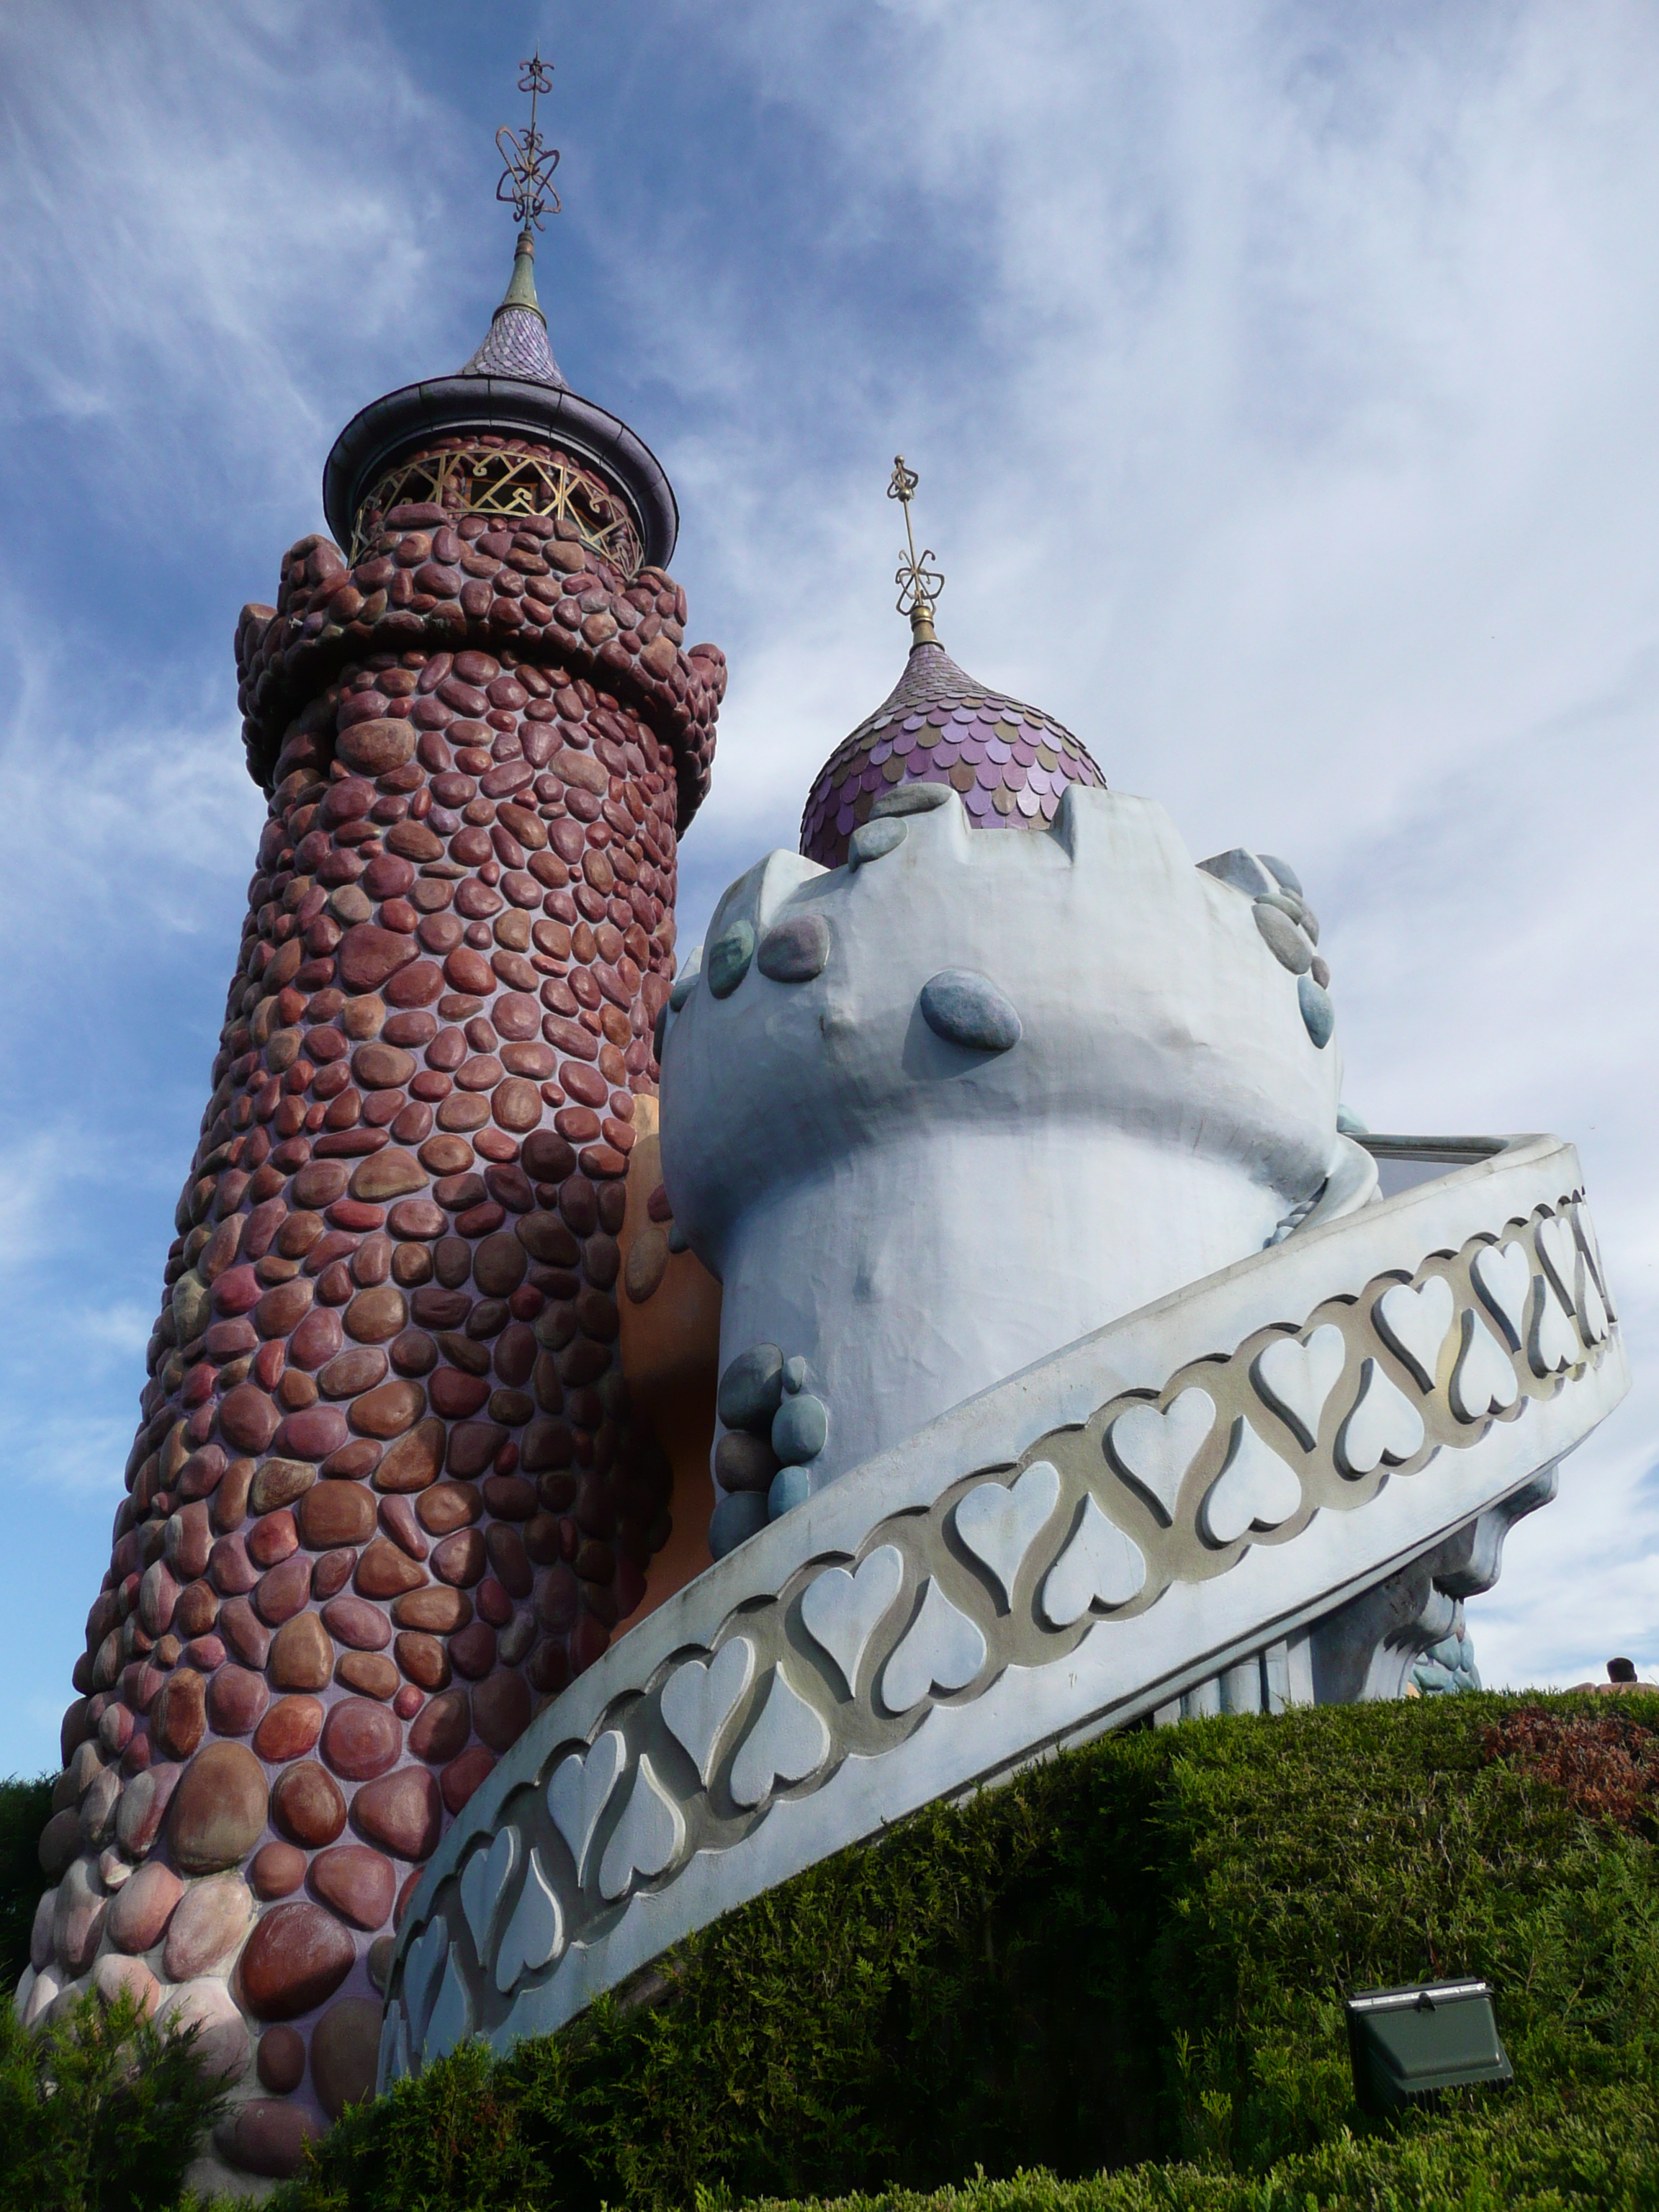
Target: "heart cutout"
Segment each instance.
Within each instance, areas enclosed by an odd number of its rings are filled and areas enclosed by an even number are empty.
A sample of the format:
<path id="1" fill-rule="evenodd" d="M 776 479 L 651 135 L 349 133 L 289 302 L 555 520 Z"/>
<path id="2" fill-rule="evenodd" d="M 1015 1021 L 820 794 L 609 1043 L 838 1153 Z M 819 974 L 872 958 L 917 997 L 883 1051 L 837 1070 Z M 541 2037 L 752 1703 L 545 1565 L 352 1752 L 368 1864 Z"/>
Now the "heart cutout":
<path id="1" fill-rule="evenodd" d="M 1449 1398 L 1453 1412 L 1461 1421 L 1471 1423 L 1512 1407 L 1520 1393 L 1511 1362 L 1479 1316 L 1471 1309 L 1462 1316 L 1462 1342 L 1450 1382 Z"/>
<path id="2" fill-rule="evenodd" d="M 658 1778 L 647 1754 L 642 1753 L 622 1814 L 606 1845 L 600 1867 L 599 1885 L 602 1894 L 611 1902 L 625 1894 L 636 1877 L 651 1880 L 672 1864 L 684 1844 L 686 1830 L 680 1808 Z"/>
<path id="3" fill-rule="evenodd" d="M 1499 1246 L 1484 1246 L 1474 1254 L 1470 1274 L 1485 1304 L 1497 1322 L 1511 1351 L 1519 1349 L 1524 1339 L 1526 1317 L 1534 1280 L 1532 1255 L 1523 1245 L 1512 1240 Z"/>
<path id="4" fill-rule="evenodd" d="M 1580 1343 L 1571 1318 L 1547 1277 L 1537 1278 L 1537 1289 L 1531 1329 L 1528 1340 L 1528 1358 L 1534 1373 L 1541 1377 L 1561 1372 L 1577 1363 L 1581 1356 Z"/>
<path id="5" fill-rule="evenodd" d="M 1182 1483 L 1211 1432 L 1215 1416 L 1215 1403 L 1204 1389 L 1191 1388 L 1182 1390 L 1165 1410 L 1146 1402 L 1130 1407 L 1112 1421 L 1105 1438 L 1107 1453 L 1119 1473 L 1138 1491 L 1165 1527 L 1172 1525 Z"/>
<path id="6" fill-rule="evenodd" d="M 1252 1379 L 1262 1400 L 1284 1420 L 1306 1449 L 1314 1449 L 1325 1404 L 1340 1376 L 1346 1360 L 1346 1344 L 1340 1328 L 1328 1322 L 1316 1330 L 1304 1344 L 1288 1335 L 1275 1339 L 1258 1354 L 1251 1368 Z"/>
<path id="7" fill-rule="evenodd" d="M 538 1852 L 532 1851 L 525 1885 L 499 1947 L 495 1966 L 496 1987 L 506 1995 L 525 1974 L 543 1968 L 559 1953 L 563 1939 L 562 1915 L 558 1898 L 543 1868 Z"/>
<path id="8" fill-rule="evenodd" d="M 761 1802 L 780 1784 L 787 1785 L 809 1778 L 823 1765 L 831 1748 L 831 1735 L 823 1717 L 795 1687 L 781 1661 L 775 1665 L 764 1701 L 733 1762 L 730 1786 L 736 1802 L 750 1808 Z"/>
<path id="9" fill-rule="evenodd" d="M 708 1784 L 713 1768 L 715 1748 L 721 1733 L 750 1686 L 755 1672 L 755 1648 L 746 1638 L 732 1638 L 707 1662 L 690 1660 L 672 1674 L 660 1691 L 659 1705 L 665 1723 L 692 1759 L 702 1784 Z"/>
<path id="10" fill-rule="evenodd" d="M 571 1851 L 579 1885 L 585 1880 L 586 1857 L 594 1831 L 626 1761 L 626 1747 L 621 1733 L 610 1729 L 585 1753 L 573 1753 L 562 1762 L 548 1784 L 547 1802 L 551 1818 Z"/>
<path id="11" fill-rule="evenodd" d="M 444 1981 L 421 2044 L 423 2064 L 431 2064 L 447 2055 L 466 2039 L 472 2021 L 470 1996 L 454 1948 L 452 1945 Z"/>
<path id="12" fill-rule="evenodd" d="M 855 1693 L 858 1672 L 872 1635 L 897 1598 L 903 1577 L 903 1560 L 897 1548 L 890 1543 L 873 1551 L 854 1571 L 832 1566 L 807 1586 L 800 1600 L 801 1620 L 811 1636 L 832 1656 L 851 1694 Z"/>
<path id="13" fill-rule="evenodd" d="M 1041 1602 L 1043 1617 L 1055 1628 L 1069 1627 L 1097 1604 L 1108 1610 L 1125 1604 L 1139 1593 L 1146 1580 L 1146 1560 L 1139 1547 L 1106 1516 L 1092 1495 L 1088 1495 L 1074 1532 L 1043 1583 Z"/>
<path id="14" fill-rule="evenodd" d="M 518 1832 L 510 1826 L 499 1832 L 487 1849 L 476 1850 L 467 1860 L 461 1874 L 459 1887 L 463 1913 L 473 1939 L 475 1954 L 481 1962 L 484 1958 L 489 1929 L 502 1899 L 518 1856 Z"/>
<path id="15" fill-rule="evenodd" d="M 1575 1283 L 1577 1246 L 1566 1222 L 1558 1215 L 1547 1215 L 1538 1221 L 1534 1233 L 1538 1251 L 1565 1304 L 1570 1308 L 1576 1308 Z"/>
<path id="16" fill-rule="evenodd" d="M 1370 1474 L 1381 1465 L 1401 1466 L 1412 1458 L 1422 1446 L 1425 1434 L 1421 1414 L 1373 1358 L 1363 1361 L 1358 1396 L 1335 1437 L 1335 1457 L 1340 1473 L 1352 1480 Z"/>
<path id="17" fill-rule="evenodd" d="M 1571 1209 L 1574 1232 L 1584 1258 L 1595 1280 L 1604 1309 L 1610 1322 L 1616 1318 L 1616 1311 L 1608 1293 L 1606 1273 L 1595 1227 L 1586 1205 L 1578 1201 Z"/>
<path id="18" fill-rule="evenodd" d="M 1607 1340 L 1610 1332 L 1606 1306 L 1594 1273 L 1581 1260 L 1579 1273 L 1579 1310 L 1582 1332 L 1588 1345 L 1595 1345 Z"/>
<path id="19" fill-rule="evenodd" d="M 1440 1354 L 1455 1316 L 1455 1303 L 1450 1285 L 1442 1277 L 1433 1276 L 1418 1288 L 1403 1283 L 1395 1285 L 1376 1301 L 1372 1315 L 1382 1339 L 1403 1362 L 1424 1391 L 1432 1390 L 1437 1382 Z"/>
<path id="20" fill-rule="evenodd" d="M 393 2081 L 408 2075 L 411 2070 L 407 2030 L 400 2002 L 395 1997 L 388 2002 L 384 2019 L 379 2051 L 375 2085 L 375 2096 L 385 2095 Z"/>
<path id="21" fill-rule="evenodd" d="M 1200 1532 L 1206 1541 L 1217 1547 L 1229 1544 L 1252 1529 L 1267 1533 L 1289 1519 L 1302 1503 L 1301 1483 L 1292 1468 L 1259 1437 L 1250 1424 L 1241 1417 L 1235 1421 L 1226 1464 L 1205 1498 L 1199 1516 Z"/>
<path id="22" fill-rule="evenodd" d="M 882 1700 L 890 1711 L 899 1714 L 910 1709 L 934 1689 L 945 1695 L 963 1687 L 978 1675 L 988 1653 L 985 1638 L 977 1625 L 948 1598 L 936 1580 L 929 1579 L 917 1617 L 888 1662 L 882 1680 Z"/>
<path id="23" fill-rule="evenodd" d="M 996 1582 L 1005 1608 L 1010 1607 L 1019 1573 L 1033 1543 L 1052 1515 L 1061 1491 L 1059 1473 L 1050 1462 L 1040 1460 L 1028 1467 L 1010 1486 L 988 1481 L 965 1495 L 955 1508 L 955 1529 L 965 1547 L 987 1567 Z"/>
<path id="24" fill-rule="evenodd" d="M 402 1992 L 410 2040 L 419 2046 L 438 1977 L 446 1958 L 449 1939 L 447 1924 L 440 1915 L 430 1921 L 406 1954 L 403 1972 Z"/>

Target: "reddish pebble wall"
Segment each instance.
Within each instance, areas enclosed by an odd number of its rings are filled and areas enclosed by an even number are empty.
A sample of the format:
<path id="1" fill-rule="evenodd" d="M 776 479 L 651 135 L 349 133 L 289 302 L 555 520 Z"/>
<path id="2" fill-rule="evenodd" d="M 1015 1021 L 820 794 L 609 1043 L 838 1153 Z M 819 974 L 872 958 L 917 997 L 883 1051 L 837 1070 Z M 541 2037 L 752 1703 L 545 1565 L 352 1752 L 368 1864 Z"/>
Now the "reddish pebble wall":
<path id="1" fill-rule="evenodd" d="M 445 1827 L 548 1695 L 593 1661 L 643 1596 L 645 1566 L 670 1532 L 668 1462 L 630 1414 L 617 1352 L 618 1245 L 636 1095 L 653 1087 L 652 1030 L 672 978 L 676 837 L 706 787 L 725 663 L 714 647 L 682 650 L 684 596 L 662 571 L 621 575 L 563 523 L 396 508 L 354 569 L 326 539 L 306 539 L 288 556 L 276 609 L 246 611 L 237 640 L 250 765 L 272 794 L 202 1139 L 182 1196 L 110 1571 L 93 1609 L 62 1740 L 66 1765 L 41 1855 L 58 1882 L 35 1926 L 33 2017 L 68 1990 L 122 1982 L 204 2019 L 242 2084 L 220 2148 L 252 2172 L 290 2171 L 304 2136 L 364 2088 L 396 1913 Z"/>

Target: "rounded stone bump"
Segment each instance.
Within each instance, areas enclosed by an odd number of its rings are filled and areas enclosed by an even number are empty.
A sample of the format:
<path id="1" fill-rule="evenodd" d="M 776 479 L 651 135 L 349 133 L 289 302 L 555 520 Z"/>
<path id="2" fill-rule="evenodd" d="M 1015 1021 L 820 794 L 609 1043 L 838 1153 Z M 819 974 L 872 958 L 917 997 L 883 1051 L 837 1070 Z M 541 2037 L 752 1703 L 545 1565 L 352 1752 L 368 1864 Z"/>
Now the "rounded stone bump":
<path id="1" fill-rule="evenodd" d="M 1298 1000 L 1303 1018 L 1310 1036 L 1317 1048 L 1324 1049 L 1334 1030 L 1334 1009 L 1328 992 L 1308 973 L 1298 978 Z"/>
<path id="2" fill-rule="evenodd" d="M 784 1467 L 800 1465 L 817 1457 L 827 1443 L 829 1430 L 827 1409 L 821 1400 L 810 1393 L 801 1392 L 783 1400 L 771 1425 L 771 1447 Z"/>
<path id="3" fill-rule="evenodd" d="M 934 975 L 923 987 L 918 1004 L 929 1029 L 945 1042 L 981 1052 L 1001 1054 L 1018 1043 L 1022 1034 L 1020 1017 L 1010 1000 L 983 975 L 967 969 L 945 969 Z"/>
<path id="4" fill-rule="evenodd" d="M 718 1386 L 717 1409 L 721 1424 L 727 1429 L 742 1430 L 763 1436 L 769 1433 L 783 1395 L 783 1360 L 778 1346 L 763 1343 L 738 1356 L 727 1366 Z"/>
<path id="5" fill-rule="evenodd" d="M 890 818 L 872 818 L 854 830 L 849 841 L 848 860 L 848 871 L 856 872 L 861 866 L 891 853 L 904 842 L 908 831 L 903 821 Z"/>
<path id="6" fill-rule="evenodd" d="M 869 820 L 888 819 L 930 812 L 945 805 L 955 794 L 950 785 L 927 782 L 914 782 L 902 785 L 877 797 L 871 806 Z"/>
<path id="7" fill-rule="evenodd" d="M 1286 863 L 1275 856 L 1261 852 L 1256 856 L 1285 890 L 1299 898 L 1303 896 L 1303 886 L 1295 871 Z"/>
<path id="8" fill-rule="evenodd" d="M 1253 910 L 1259 933 L 1280 964 L 1295 975 L 1304 975 L 1310 969 L 1314 956 L 1310 945 L 1280 902 L 1264 898 L 1255 902 Z"/>
<path id="9" fill-rule="evenodd" d="M 745 977 L 755 953 L 756 938 L 752 924 L 744 919 L 731 925 L 708 948 L 707 962 L 709 988 L 713 996 L 722 1000 L 733 994 Z"/>
<path id="10" fill-rule="evenodd" d="M 766 1494 L 756 1492 L 738 1492 L 726 1497 L 716 1506 L 709 1522 L 708 1540 L 712 1557 L 719 1560 L 766 1526 L 769 1516 Z"/>
<path id="11" fill-rule="evenodd" d="M 769 930 L 760 942 L 756 962 L 761 974 L 769 980 L 782 983 L 799 983 L 814 980 L 827 965 L 831 941 L 830 926 L 823 915 L 817 913 L 804 913 L 786 917 Z"/>
<path id="12" fill-rule="evenodd" d="M 810 1473 L 805 1466 L 792 1465 L 782 1468 L 772 1482 L 767 1496 L 767 1508 L 769 1519 L 775 1520 L 808 1500 L 811 1489 Z"/>

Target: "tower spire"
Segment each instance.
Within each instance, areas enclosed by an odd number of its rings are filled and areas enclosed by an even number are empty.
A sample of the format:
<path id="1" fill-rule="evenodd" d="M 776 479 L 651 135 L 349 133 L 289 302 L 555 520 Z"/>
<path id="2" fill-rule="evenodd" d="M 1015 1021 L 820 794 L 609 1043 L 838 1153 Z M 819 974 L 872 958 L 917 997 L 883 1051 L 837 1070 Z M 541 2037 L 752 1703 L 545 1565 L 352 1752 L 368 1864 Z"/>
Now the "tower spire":
<path id="1" fill-rule="evenodd" d="M 503 125 L 496 132 L 496 143 L 505 166 L 496 190 L 497 199 L 511 204 L 524 234 L 542 228 L 544 212 L 561 212 L 561 201 L 551 180 L 561 157 L 558 149 L 547 147 L 537 126 L 538 97 L 551 91 L 552 64 L 541 62 L 538 46 L 532 58 L 522 63 L 519 88 L 532 94 L 529 125 L 520 134 Z"/>
<path id="2" fill-rule="evenodd" d="M 937 559 L 932 549 L 925 548 L 920 557 L 915 551 L 909 504 L 920 481 L 916 472 L 907 468 L 902 454 L 896 456 L 893 474 L 887 489 L 888 497 L 900 501 L 903 508 L 908 548 L 894 576 L 899 589 L 896 610 L 910 618 L 914 646 L 939 643 L 933 623 L 933 611 L 945 584 L 942 571 L 927 565 Z"/>
<path id="3" fill-rule="evenodd" d="M 358 412 L 336 441 L 325 472 L 324 504 L 331 528 L 341 546 L 357 547 L 364 517 L 379 517 L 373 495 L 385 490 L 389 504 L 422 502 L 405 481 L 410 457 L 448 441 L 481 436 L 518 453 L 522 443 L 547 450 L 595 474 L 620 507 L 595 517 L 593 529 L 618 549 L 627 566 L 666 564 L 675 543 L 678 515 L 672 490 L 659 463 L 626 422 L 571 389 L 554 356 L 534 276 L 535 234 L 562 205 L 552 180 L 561 156 L 542 131 L 539 103 L 552 89 L 552 69 L 537 51 L 520 66 L 519 88 L 529 95 L 529 117 L 520 127 L 501 126 L 495 135 L 502 164 L 495 197 L 512 209 L 519 227 L 511 276 L 480 344 L 459 370 L 390 392 Z M 480 470 L 470 462 L 468 501 L 494 481 L 492 461 Z M 527 483 L 519 489 L 538 514 L 542 495 L 556 497 L 547 483 L 538 491 Z M 447 482 L 455 471 L 453 454 L 440 471 Z"/>

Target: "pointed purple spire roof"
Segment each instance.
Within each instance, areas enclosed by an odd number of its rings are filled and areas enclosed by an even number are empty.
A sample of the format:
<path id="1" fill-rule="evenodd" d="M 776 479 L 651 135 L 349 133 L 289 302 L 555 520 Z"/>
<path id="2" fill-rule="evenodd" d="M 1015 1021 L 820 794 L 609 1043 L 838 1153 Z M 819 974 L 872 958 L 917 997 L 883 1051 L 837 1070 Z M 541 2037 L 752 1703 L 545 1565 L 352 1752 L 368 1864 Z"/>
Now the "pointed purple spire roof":
<path id="1" fill-rule="evenodd" d="M 548 385 L 562 391 L 568 388 L 551 350 L 544 315 L 539 307 L 534 283 L 532 234 L 527 226 L 519 238 L 511 282 L 483 340 L 459 373 L 465 376 L 500 376 Z"/>
<path id="2" fill-rule="evenodd" d="M 659 461 L 629 425 L 570 390 L 553 354 L 533 282 L 533 239 L 527 227 L 519 239 L 512 279 L 483 341 L 459 372 L 392 392 L 360 411 L 339 434 L 325 468 L 324 507 L 332 534 L 343 546 L 349 544 L 354 520 L 363 497 L 390 466 L 440 437 L 483 432 L 555 446 L 588 463 L 625 499 L 635 520 L 645 562 L 665 567 L 676 541 L 678 516 L 672 489 Z"/>

